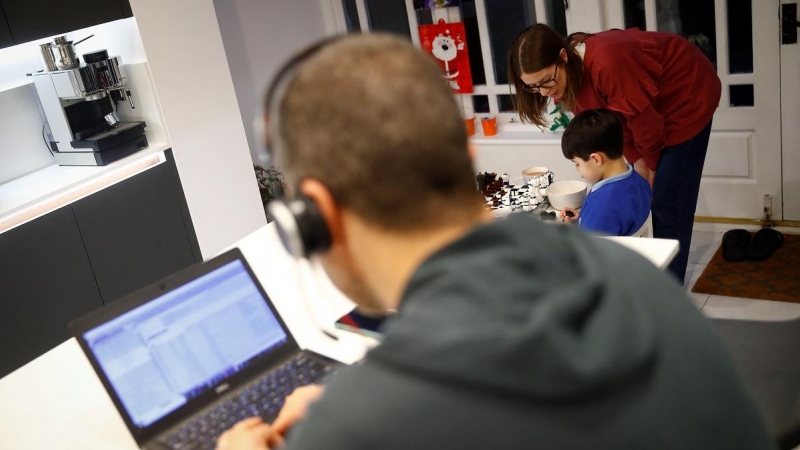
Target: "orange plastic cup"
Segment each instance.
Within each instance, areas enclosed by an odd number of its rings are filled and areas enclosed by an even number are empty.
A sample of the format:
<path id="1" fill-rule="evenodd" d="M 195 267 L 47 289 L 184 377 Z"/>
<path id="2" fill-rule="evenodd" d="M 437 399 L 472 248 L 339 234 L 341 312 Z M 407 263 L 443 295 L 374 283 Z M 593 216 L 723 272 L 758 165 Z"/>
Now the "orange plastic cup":
<path id="1" fill-rule="evenodd" d="M 473 117 L 469 118 L 465 118 L 464 121 L 466 128 L 468 137 L 474 135 L 476 131 L 475 128 L 475 119 L 476 118 Z"/>
<path id="2" fill-rule="evenodd" d="M 481 123 L 483 131 L 484 136 L 493 136 L 497 134 L 497 124 L 496 117 L 485 117 L 481 119 Z"/>

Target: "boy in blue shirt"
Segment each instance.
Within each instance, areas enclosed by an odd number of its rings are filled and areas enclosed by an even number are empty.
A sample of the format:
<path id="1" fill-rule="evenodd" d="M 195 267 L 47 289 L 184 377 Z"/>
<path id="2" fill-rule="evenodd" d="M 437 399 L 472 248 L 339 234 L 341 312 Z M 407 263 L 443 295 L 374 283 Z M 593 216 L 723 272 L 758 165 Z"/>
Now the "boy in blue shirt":
<path id="1" fill-rule="evenodd" d="M 584 201 L 580 212 L 567 207 L 559 214 L 563 222 L 577 222 L 582 229 L 608 235 L 627 236 L 634 234 L 644 224 L 648 217 L 652 200 L 652 191 L 648 182 L 634 170 L 623 158 L 623 131 L 620 121 L 613 112 L 603 109 L 583 111 L 573 119 L 565 131 L 562 140 L 562 151 L 565 157 L 573 161 L 580 176 L 593 186 Z"/>

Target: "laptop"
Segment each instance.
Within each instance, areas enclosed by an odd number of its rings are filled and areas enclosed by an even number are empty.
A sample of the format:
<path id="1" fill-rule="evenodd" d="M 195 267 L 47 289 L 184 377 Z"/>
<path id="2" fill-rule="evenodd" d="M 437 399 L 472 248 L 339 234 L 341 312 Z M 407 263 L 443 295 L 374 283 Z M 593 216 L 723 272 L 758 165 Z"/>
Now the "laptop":
<path id="1" fill-rule="evenodd" d="M 300 348 L 239 250 L 234 249 L 202 264 L 189 267 L 71 323 L 70 328 L 140 448 L 147 449 L 213 449 L 220 434 L 238 421 L 248 417 L 260 416 L 268 423 L 274 420 L 285 398 L 296 387 L 326 380 L 341 363 Z"/>

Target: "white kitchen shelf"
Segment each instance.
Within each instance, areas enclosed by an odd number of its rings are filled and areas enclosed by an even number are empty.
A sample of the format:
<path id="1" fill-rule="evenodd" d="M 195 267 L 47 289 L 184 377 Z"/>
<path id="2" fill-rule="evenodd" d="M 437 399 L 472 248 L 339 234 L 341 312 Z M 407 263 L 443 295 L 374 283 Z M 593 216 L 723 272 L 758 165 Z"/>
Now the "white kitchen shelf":
<path id="1" fill-rule="evenodd" d="M 159 164 L 167 160 L 163 152 L 169 148 L 170 144 L 150 144 L 149 147 L 121 160 L 105 166 L 59 166 L 54 164 L 22 177 L 0 185 L 0 233 L 7 231 L 61 207 L 69 204 Z"/>
<path id="2" fill-rule="evenodd" d="M 541 131 L 537 128 L 530 125 L 510 124 L 503 123 L 498 125 L 499 130 L 495 136 L 483 136 L 480 123 L 476 123 L 476 134 L 470 137 L 470 142 L 475 145 L 481 146 L 486 145 L 503 145 L 520 146 L 541 145 L 556 146 L 560 147 L 563 134 L 563 130 L 558 130 L 554 132 L 546 131 Z"/>

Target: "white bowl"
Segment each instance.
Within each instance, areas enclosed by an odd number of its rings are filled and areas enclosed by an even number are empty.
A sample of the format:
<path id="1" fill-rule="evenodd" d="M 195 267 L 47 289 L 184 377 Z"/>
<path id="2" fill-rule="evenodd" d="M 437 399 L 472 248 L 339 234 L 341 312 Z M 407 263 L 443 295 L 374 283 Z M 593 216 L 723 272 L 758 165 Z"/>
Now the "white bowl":
<path id="1" fill-rule="evenodd" d="M 566 207 L 577 209 L 581 207 L 586 196 L 587 186 L 585 182 L 577 180 L 566 180 L 552 183 L 546 190 L 550 205 L 555 209 L 562 210 Z"/>

